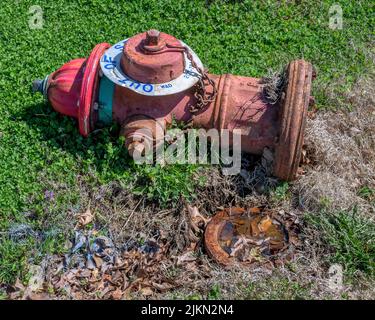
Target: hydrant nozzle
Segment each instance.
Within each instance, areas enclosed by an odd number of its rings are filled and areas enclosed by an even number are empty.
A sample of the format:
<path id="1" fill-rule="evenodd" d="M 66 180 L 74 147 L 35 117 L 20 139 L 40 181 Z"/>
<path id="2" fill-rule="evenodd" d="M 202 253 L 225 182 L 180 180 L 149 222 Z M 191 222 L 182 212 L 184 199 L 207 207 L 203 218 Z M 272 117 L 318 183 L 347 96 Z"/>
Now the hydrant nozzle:
<path id="1" fill-rule="evenodd" d="M 44 79 L 37 79 L 33 81 L 32 85 L 32 89 L 33 93 L 39 92 L 43 94 L 46 98 L 47 96 L 47 90 L 48 76 Z"/>
<path id="2" fill-rule="evenodd" d="M 32 86 L 32 90 L 34 93 L 37 92 L 43 93 L 43 80 L 37 79 L 35 81 L 34 79 Z"/>

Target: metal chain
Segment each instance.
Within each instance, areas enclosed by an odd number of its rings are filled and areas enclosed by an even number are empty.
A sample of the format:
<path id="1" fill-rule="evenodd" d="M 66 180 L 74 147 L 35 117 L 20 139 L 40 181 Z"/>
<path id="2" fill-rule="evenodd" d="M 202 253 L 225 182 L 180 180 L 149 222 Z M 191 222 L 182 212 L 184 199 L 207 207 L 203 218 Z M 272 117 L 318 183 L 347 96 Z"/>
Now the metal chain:
<path id="1" fill-rule="evenodd" d="M 217 90 L 215 82 L 210 78 L 209 78 L 208 74 L 197 65 L 189 49 L 185 46 L 176 46 L 169 44 L 165 45 L 170 48 L 177 49 L 184 52 L 194 68 L 198 71 L 199 75 L 198 79 L 200 79 L 196 85 L 196 90 L 194 95 L 197 100 L 197 102 L 194 106 L 192 103 L 189 107 L 189 111 L 194 115 L 195 114 L 206 107 L 207 105 L 215 100 L 217 94 Z M 207 92 L 206 87 L 212 86 L 212 92 Z"/>

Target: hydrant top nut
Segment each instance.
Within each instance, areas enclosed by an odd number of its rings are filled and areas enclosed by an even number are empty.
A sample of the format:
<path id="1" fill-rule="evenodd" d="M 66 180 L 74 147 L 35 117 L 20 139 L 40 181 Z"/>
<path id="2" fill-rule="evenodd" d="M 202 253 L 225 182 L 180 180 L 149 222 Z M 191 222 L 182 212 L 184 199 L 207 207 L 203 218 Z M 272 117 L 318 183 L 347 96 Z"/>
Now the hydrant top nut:
<path id="1" fill-rule="evenodd" d="M 145 40 L 142 47 L 143 49 L 146 54 L 154 54 L 159 53 L 165 48 L 166 44 L 165 40 L 161 37 L 160 36 L 160 32 L 157 30 L 153 29 L 148 31 L 147 31 Z"/>
<path id="2" fill-rule="evenodd" d="M 148 46 L 157 46 L 160 38 L 160 31 L 154 29 L 150 29 L 152 30 L 147 31 L 147 34 L 145 44 Z"/>
<path id="3" fill-rule="evenodd" d="M 184 55 L 180 52 L 163 49 L 167 43 L 175 46 L 179 46 L 182 44 L 174 37 L 165 33 L 161 33 L 156 30 L 151 30 L 137 35 L 128 39 L 128 40 L 123 49 L 123 53 L 121 59 L 121 67 L 124 73 L 134 80 L 145 83 L 153 83 L 151 84 L 164 83 L 176 79 L 184 72 Z"/>

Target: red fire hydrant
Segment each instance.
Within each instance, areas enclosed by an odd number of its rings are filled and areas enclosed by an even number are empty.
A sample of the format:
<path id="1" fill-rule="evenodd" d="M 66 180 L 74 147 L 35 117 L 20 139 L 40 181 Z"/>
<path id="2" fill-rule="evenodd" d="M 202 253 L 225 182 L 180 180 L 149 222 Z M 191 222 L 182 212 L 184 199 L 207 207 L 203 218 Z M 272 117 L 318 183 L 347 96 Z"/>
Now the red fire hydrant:
<path id="1" fill-rule="evenodd" d="M 174 119 L 178 121 L 191 121 L 195 128 L 240 130 L 242 151 L 260 155 L 265 147 L 275 150 L 273 169 L 274 175 L 285 180 L 295 179 L 300 159 L 306 114 L 310 99 L 311 83 L 313 75 L 312 65 L 304 60 L 297 60 L 290 63 L 286 69 L 285 84 L 277 99 L 272 102 L 266 99 L 264 92 L 265 86 L 261 79 L 226 74 L 216 75 L 206 73 L 200 60 L 191 48 L 173 36 L 155 30 L 151 30 L 122 41 L 112 46 L 107 43 L 97 44 L 87 59 L 76 59 L 67 63 L 44 79 L 34 81 L 33 86 L 35 91 L 42 92 L 56 111 L 65 115 L 77 118 L 80 132 L 85 137 L 95 128 L 116 121 L 122 126 L 121 134 L 125 136 L 125 143 L 130 153 L 143 150 L 146 139 L 153 140 L 158 129 L 164 130 Z M 138 129 L 144 129 L 145 136 L 140 139 L 134 136 Z"/>

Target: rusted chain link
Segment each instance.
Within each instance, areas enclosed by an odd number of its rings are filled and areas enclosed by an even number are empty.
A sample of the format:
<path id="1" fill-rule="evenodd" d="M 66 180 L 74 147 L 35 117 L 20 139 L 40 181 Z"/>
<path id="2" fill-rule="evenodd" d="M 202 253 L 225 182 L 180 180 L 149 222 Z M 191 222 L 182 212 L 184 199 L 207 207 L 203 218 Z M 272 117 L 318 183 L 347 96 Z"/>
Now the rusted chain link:
<path id="1" fill-rule="evenodd" d="M 194 95 L 198 102 L 194 106 L 192 103 L 189 107 L 189 111 L 194 115 L 195 114 L 206 107 L 207 105 L 215 100 L 217 94 L 217 90 L 216 85 L 214 81 L 208 77 L 208 74 L 197 65 L 192 55 L 187 47 L 183 46 L 177 46 L 169 44 L 165 44 L 169 48 L 176 49 L 185 53 L 188 59 L 191 63 L 194 68 L 198 71 L 199 75 L 198 78 L 200 79 L 196 85 L 196 91 Z M 213 87 L 212 88 L 212 92 L 207 92 L 206 88 L 209 86 Z"/>

